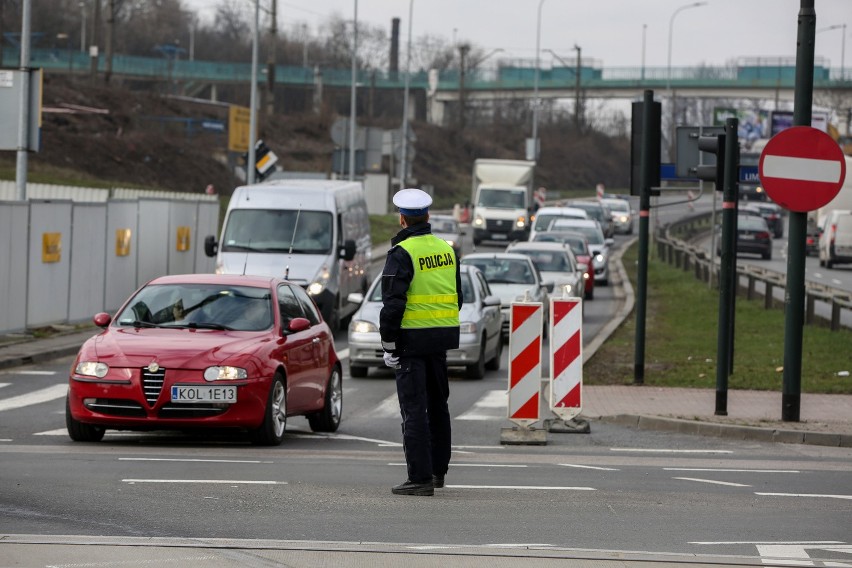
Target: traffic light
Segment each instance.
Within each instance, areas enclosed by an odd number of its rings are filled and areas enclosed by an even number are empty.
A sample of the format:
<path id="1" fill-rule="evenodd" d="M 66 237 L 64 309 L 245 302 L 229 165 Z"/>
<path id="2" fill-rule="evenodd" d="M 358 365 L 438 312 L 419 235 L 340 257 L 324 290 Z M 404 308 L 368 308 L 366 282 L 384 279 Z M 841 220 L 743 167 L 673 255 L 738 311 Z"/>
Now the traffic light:
<path id="1" fill-rule="evenodd" d="M 699 151 L 715 155 L 715 163 L 707 165 L 698 165 L 696 171 L 697 177 L 702 180 L 715 182 L 715 190 L 722 191 L 724 187 L 725 152 L 726 138 L 725 133 L 713 136 L 700 136 L 698 139 L 698 145 Z"/>

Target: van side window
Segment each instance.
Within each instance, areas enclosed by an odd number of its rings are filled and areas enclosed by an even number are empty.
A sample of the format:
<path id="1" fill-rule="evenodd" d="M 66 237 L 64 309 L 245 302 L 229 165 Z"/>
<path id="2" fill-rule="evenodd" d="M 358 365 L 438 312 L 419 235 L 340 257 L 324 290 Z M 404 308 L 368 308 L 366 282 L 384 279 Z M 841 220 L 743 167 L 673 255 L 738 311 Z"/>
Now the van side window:
<path id="1" fill-rule="evenodd" d="M 301 287 L 294 286 L 292 289 L 301 306 L 306 318 L 309 320 L 312 326 L 319 324 L 321 320 L 320 316 L 313 301 Z"/>
<path id="2" fill-rule="evenodd" d="M 293 318 L 306 317 L 301 305 L 294 293 L 290 285 L 280 285 L 278 288 L 278 301 L 282 324 L 282 328 L 286 329 Z"/>

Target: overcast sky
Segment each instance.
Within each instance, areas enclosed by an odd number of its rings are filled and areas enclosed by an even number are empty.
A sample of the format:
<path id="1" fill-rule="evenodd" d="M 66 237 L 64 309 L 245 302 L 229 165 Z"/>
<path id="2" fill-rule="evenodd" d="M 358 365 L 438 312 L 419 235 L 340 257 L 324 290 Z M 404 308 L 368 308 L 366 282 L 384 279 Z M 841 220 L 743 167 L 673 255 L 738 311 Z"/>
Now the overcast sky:
<path id="1" fill-rule="evenodd" d="M 502 49 L 495 57 L 535 58 L 539 1 L 541 5 L 540 49 L 543 66 L 553 57 L 545 50 L 554 50 L 561 58 L 572 60 L 577 56 L 573 46 L 579 45 L 584 59 L 592 58 L 605 67 L 641 67 L 643 62 L 649 67 L 667 67 L 669 28 L 673 17 L 671 66 L 721 65 L 741 57 L 795 57 L 799 0 L 706 0 L 706 5 L 678 10 L 695 2 L 680 0 L 410 0 L 413 4 L 413 38 L 427 34 L 445 37 L 448 42 L 467 41 L 487 50 Z M 305 22 L 314 35 L 321 22 L 334 12 L 348 20 L 353 17 L 356 0 L 278 0 L 279 28 L 285 32 L 300 28 Z M 390 28 L 392 18 L 400 17 L 402 50 L 407 40 L 409 2 L 402 0 L 357 0 L 359 21 Z M 846 24 L 846 48 L 845 67 L 852 67 L 852 0 L 815 0 L 818 31 L 831 26 Z M 835 69 L 841 66 L 843 28 L 817 32 L 815 54 Z M 206 21 L 211 19 L 220 0 L 182 0 Z M 246 4 L 247 16 L 253 17 L 253 0 L 238 0 Z M 268 7 L 272 0 L 261 0 L 261 7 Z"/>

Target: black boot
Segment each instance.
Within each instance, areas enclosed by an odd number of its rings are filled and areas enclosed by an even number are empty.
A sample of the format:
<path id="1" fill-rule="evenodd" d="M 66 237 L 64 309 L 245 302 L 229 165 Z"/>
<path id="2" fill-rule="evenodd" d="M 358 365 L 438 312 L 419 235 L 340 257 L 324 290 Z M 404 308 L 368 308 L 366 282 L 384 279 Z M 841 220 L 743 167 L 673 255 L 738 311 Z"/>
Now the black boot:
<path id="1" fill-rule="evenodd" d="M 434 485 L 431 480 L 424 483 L 417 483 L 407 480 L 405 482 L 392 488 L 392 493 L 398 495 L 430 496 L 434 496 Z"/>

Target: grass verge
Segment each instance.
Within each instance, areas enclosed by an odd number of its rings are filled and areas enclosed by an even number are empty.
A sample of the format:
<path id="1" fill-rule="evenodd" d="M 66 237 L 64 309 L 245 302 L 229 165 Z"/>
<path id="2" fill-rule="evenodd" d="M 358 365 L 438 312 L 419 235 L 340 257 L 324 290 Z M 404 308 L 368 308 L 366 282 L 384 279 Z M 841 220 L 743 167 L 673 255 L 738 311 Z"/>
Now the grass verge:
<path id="1" fill-rule="evenodd" d="M 383 215 L 369 215 L 372 243 L 373 247 L 385 245 L 390 249 L 390 241 L 400 230 L 398 214 L 387 214 Z"/>
<path id="2" fill-rule="evenodd" d="M 719 294 L 688 272 L 669 266 L 656 258 L 652 249 L 648 270 L 644 383 L 649 386 L 716 388 L 717 327 Z M 772 390 L 781 392 L 783 384 L 784 342 L 784 311 L 778 309 L 764 310 L 762 299 L 749 301 L 740 296 L 736 298 L 734 370 L 728 381 L 728 389 Z M 837 376 L 838 371 L 851 371 L 852 330 L 833 332 L 824 327 L 805 325 L 803 333 L 801 388 L 802 393 L 835 393 L 852 394 L 852 378 Z M 633 382 L 635 339 L 635 317 L 632 313 L 584 367 L 584 384 L 629 384 Z M 625 252 L 623 262 L 635 291 L 638 249 L 637 243 Z"/>

